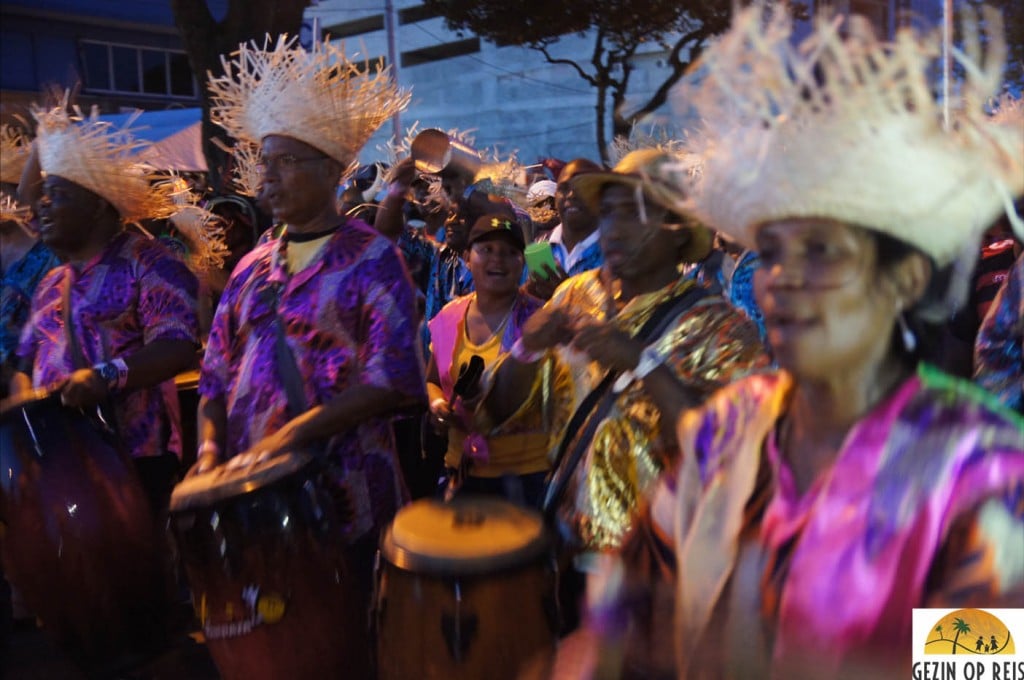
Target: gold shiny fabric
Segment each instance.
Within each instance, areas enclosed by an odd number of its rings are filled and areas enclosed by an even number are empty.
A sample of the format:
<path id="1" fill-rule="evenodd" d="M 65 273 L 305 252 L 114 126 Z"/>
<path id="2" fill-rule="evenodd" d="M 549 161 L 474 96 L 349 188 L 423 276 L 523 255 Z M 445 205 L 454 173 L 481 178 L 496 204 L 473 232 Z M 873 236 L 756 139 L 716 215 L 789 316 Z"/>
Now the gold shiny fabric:
<path id="1" fill-rule="evenodd" d="M 635 381 L 620 394 L 596 432 L 562 498 L 559 516 L 574 531 L 583 551 L 598 551 L 618 547 L 631 526 L 641 497 L 675 456 L 676 446 L 672 423 L 663 432 L 659 411 L 643 389 L 643 381 Z M 706 397 L 719 387 L 753 371 L 769 367 L 769 361 L 759 341 L 756 326 L 719 296 L 707 295 L 685 310 L 654 343 L 681 381 Z M 569 279 L 548 304 L 604 320 L 609 319 L 628 334 L 635 335 L 661 303 L 680 294 L 696 283 L 682 277 L 661 290 L 634 298 L 619 308 L 616 283 L 603 280 L 599 269 Z M 569 347 L 560 347 L 552 360 L 564 370 L 550 368 L 540 371 L 541 379 L 548 378 L 543 389 L 552 424 L 552 451 L 556 451 L 566 425 L 577 405 L 603 377 L 604 369 Z"/>

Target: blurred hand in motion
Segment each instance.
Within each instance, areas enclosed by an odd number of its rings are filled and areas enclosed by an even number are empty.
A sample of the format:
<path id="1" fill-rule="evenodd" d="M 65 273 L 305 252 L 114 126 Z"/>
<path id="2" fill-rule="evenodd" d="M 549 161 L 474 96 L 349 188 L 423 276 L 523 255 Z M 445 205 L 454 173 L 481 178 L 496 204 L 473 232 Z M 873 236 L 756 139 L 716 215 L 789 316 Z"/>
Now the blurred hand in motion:
<path id="1" fill-rule="evenodd" d="M 109 390 L 107 384 L 94 369 L 90 368 L 75 370 L 59 387 L 62 405 L 74 408 L 84 408 L 94 406 L 109 397 Z"/>
<path id="2" fill-rule="evenodd" d="M 447 399 L 442 398 L 438 398 L 433 400 L 430 406 L 430 422 L 435 433 L 441 435 L 447 432 L 452 420 L 453 414 L 452 410 Z"/>
<path id="3" fill-rule="evenodd" d="M 574 317 L 562 310 L 544 307 L 535 312 L 524 324 L 521 337 L 524 348 L 532 352 L 543 351 L 560 344 L 567 344 L 573 340 Z"/>
<path id="4" fill-rule="evenodd" d="M 395 187 L 404 187 L 406 190 L 410 188 L 416 177 L 416 170 L 414 162 L 411 156 L 407 156 L 395 164 L 388 173 L 387 180 L 390 186 Z"/>
<path id="5" fill-rule="evenodd" d="M 574 347 L 585 353 L 592 359 L 608 369 L 623 372 L 633 370 L 638 365 L 644 345 L 611 323 L 588 320 L 578 325 L 573 343 Z"/>
<path id="6" fill-rule="evenodd" d="M 559 266 L 553 269 L 545 263 L 544 268 L 546 277 L 536 272 L 531 274 L 526 285 L 526 292 L 542 300 L 549 300 L 559 285 L 568 278 L 568 274 Z"/>

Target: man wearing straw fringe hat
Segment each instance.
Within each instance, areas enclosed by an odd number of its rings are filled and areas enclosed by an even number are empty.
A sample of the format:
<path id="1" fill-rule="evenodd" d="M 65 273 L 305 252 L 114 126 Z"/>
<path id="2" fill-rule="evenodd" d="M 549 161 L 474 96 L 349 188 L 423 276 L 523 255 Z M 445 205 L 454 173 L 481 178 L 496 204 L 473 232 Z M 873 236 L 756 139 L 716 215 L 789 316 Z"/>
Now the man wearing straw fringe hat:
<path id="1" fill-rule="evenodd" d="M 56 256 L 38 237 L 31 225 L 31 209 L 16 200 L 17 187 L 31 147 L 24 135 L 4 123 L 0 128 L 0 215 L 0 272 L 2 276 L 0 287 L 0 380 L 0 398 L 7 395 L 9 381 L 13 374 L 13 359 L 22 327 L 27 322 L 34 290 L 44 275 L 58 263 Z"/>
<path id="2" fill-rule="evenodd" d="M 260 146 L 263 193 L 276 221 L 284 225 L 282 236 L 259 246 L 239 262 L 224 292 L 212 326 L 200 380 L 199 453 L 195 474 L 202 474 L 218 462 L 246 452 L 261 457 L 307 449 L 325 453 L 353 511 L 344 534 L 369 579 L 376 535 L 406 499 L 388 415 L 400 405 L 426 400 L 421 360 L 416 340 L 417 324 L 414 289 L 394 244 L 363 223 L 339 214 L 334 196 L 341 178 L 354 167 L 361 147 L 382 123 L 407 104 L 409 96 L 396 87 L 385 69 L 372 76 L 326 40 L 309 53 L 283 38 L 265 47 L 243 44 L 226 65 L 227 76 L 210 80 L 213 119 L 238 140 Z"/>
<path id="3" fill-rule="evenodd" d="M 171 183 L 154 184 L 158 177 L 132 159 L 144 143 L 136 141 L 127 129 L 119 130 L 99 120 L 95 111 L 86 120 L 68 115 L 66 101 L 52 109 L 34 108 L 38 134 L 21 189 L 26 196 L 42 195 L 37 204 L 41 239 L 66 262 L 53 270 L 40 282 L 18 349 L 18 371 L 12 380 L 12 396 L 34 387 L 59 387 L 65 405 L 82 408 L 109 401 L 121 436 L 138 469 L 155 514 L 165 507 L 172 483 L 178 472 L 181 439 L 173 377 L 194 364 L 198 338 L 196 311 L 197 280 L 186 265 L 155 240 L 123 228 L 125 223 L 170 217 L 179 210 Z"/>

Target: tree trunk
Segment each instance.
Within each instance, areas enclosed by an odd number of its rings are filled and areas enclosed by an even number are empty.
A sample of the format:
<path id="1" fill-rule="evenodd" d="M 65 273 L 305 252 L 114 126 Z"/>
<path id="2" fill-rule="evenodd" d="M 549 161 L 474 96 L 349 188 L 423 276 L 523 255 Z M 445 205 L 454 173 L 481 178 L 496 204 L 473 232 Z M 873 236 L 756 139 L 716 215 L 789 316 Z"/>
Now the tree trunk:
<path id="1" fill-rule="evenodd" d="M 272 40 L 283 34 L 298 35 L 305 7 L 309 4 L 308 0 L 230 0 L 225 18 L 218 23 L 209 11 L 205 0 L 171 0 L 171 7 L 193 72 L 200 86 L 202 114 L 202 145 L 207 164 L 210 185 L 216 193 L 224 193 L 230 185 L 230 155 L 211 141 L 217 136 L 230 146 L 233 142 L 221 128 L 210 121 L 209 112 L 210 104 L 206 84 L 210 75 L 218 76 L 223 74 L 222 55 L 230 54 L 243 42 L 254 40 L 260 43 L 269 35 Z"/>

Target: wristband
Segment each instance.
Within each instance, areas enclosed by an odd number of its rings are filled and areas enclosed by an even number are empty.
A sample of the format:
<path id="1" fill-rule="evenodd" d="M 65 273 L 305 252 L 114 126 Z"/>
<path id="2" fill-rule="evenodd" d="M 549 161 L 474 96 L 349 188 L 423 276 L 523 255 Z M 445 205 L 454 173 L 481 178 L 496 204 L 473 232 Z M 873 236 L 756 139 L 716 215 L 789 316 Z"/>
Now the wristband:
<path id="1" fill-rule="evenodd" d="M 509 351 L 510 356 L 520 362 L 530 364 L 541 360 L 545 355 L 546 351 L 531 351 L 526 349 L 521 337 L 514 342 Z"/>
<path id="2" fill-rule="evenodd" d="M 635 379 L 643 379 L 664 362 L 665 358 L 654 346 L 646 346 L 641 354 L 639 362 L 636 367 L 632 372 Z"/>
<path id="3" fill-rule="evenodd" d="M 128 377 L 128 368 L 126 362 L 120 358 L 115 358 L 110 362 L 117 368 L 117 388 L 122 389 L 127 385 Z"/>
<path id="4" fill-rule="evenodd" d="M 617 379 L 612 387 L 613 393 L 617 394 L 622 392 L 631 384 L 636 380 L 640 380 L 644 378 L 664 362 L 665 358 L 654 346 L 647 346 L 642 351 L 636 367 L 632 370 L 623 372 Z"/>
<path id="5" fill-rule="evenodd" d="M 117 369 L 112 362 L 102 362 L 94 365 L 92 369 L 106 385 L 109 392 L 115 389 L 118 381 Z"/>

